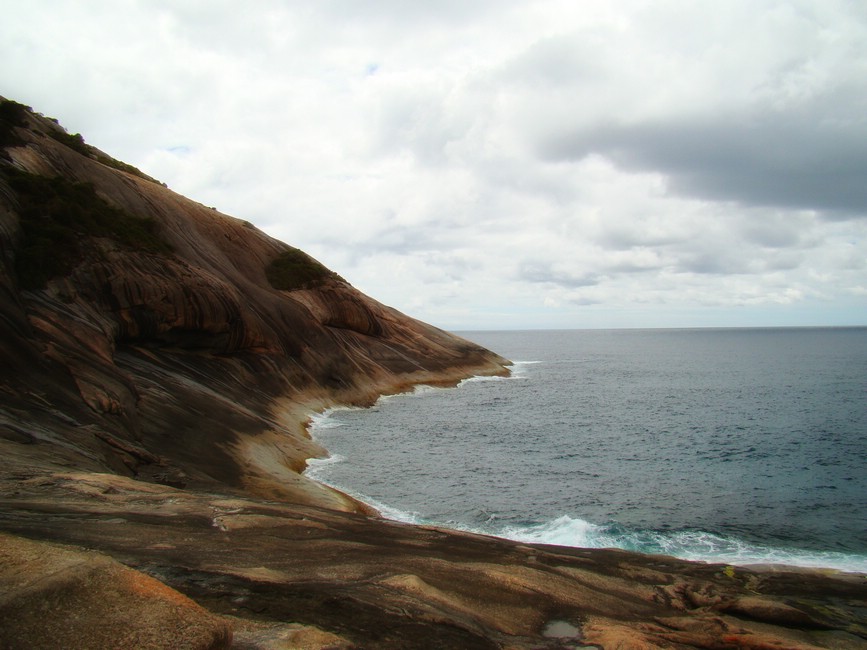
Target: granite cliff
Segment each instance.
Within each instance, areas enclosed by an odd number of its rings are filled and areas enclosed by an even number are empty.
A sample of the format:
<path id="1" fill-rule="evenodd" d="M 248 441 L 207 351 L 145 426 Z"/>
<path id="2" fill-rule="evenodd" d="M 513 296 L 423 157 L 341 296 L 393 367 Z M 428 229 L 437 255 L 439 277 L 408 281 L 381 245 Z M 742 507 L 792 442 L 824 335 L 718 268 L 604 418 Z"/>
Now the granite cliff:
<path id="1" fill-rule="evenodd" d="M 366 297 L 304 253 L 265 235 L 255 227 L 178 195 L 69 135 L 52 121 L 7 101 L 4 112 L 7 145 L 0 166 L 0 300 L 5 434 L 2 445 L 31 445 L 24 465 L 108 472 L 179 486 L 239 490 L 249 494 L 354 508 L 340 495 L 299 477 L 306 458 L 322 453 L 299 428 L 298 407 L 308 412 L 335 403 L 366 404 L 381 394 L 421 382 L 451 382 L 472 373 L 503 373 L 505 360 L 473 344 L 409 318 Z M 25 413 L 28 429 L 16 425 Z"/>
<path id="2" fill-rule="evenodd" d="M 378 396 L 421 383 L 452 384 L 469 375 L 507 373 L 505 358 L 376 303 L 301 251 L 268 236 L 249 224 L 175 194 L 154 179 L 86 144 L 83 139 L 20 104 L 0 98 L 0 458 L 0 648 L 851 648 L 867 648 L 865 576 L 789 570 L 747 570 L 624 553 L 523 545 L 485 537 L 382 521 L 367 506 L 301 475 L 307 459 L 325 453 L 305 432 L 309 414 L 335 404 L 370 405 Z"/>

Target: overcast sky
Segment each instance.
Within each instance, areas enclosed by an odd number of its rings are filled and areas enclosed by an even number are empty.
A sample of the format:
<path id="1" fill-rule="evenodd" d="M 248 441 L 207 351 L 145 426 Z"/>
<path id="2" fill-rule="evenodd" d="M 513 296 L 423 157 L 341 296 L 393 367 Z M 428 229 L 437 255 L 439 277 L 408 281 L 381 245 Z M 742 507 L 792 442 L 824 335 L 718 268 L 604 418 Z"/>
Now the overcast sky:
<path id="1" fill-rule="evenodd" d="M 73 134 L 167 183 L 171 189 L 242 219 L 311 254 L 372 297 L 445 329 L 822 325 L 867 324 L 867 1 L 795 1 L 387 0 L 268 1 L 178 0 L 0 1 L 0 93 L 57 119 Z"/>

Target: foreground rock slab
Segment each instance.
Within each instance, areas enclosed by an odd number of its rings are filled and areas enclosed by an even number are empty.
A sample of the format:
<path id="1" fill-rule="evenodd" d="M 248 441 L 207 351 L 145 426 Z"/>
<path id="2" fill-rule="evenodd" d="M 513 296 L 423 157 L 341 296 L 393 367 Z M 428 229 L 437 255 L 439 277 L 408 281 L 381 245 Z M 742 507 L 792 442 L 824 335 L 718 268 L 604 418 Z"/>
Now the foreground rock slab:
<path id="1" fill-rule="evenodd" d="M 217 650 L 231 647 L 232 632 L 228 623 L 157 580 L 123 565 L 103 554 L 0 534 L 0 621 L 0 647 L 8 649 L 61 648 L 148 648 Z"/>
<path id="2" fill-rule="evenodd" d="M 867 648 L 867 577 L 802 570 L 754 570 L 702 564 L 612 550 L 592 550 L 520 544 L 477 535 L 394 523 L 361 514 L 176 489 L 106 474 L 72 472 L 0 480 L 0 528 L 23 538 L 55 540 L 100 551 L 74 557 L 91 558 L 77 571 L 92 576 L 81 606 L 91 621 L 113 614 L 115 598 L 102 597 L 118 589 L 116 575 L 135 575 L 129 584 L 166 584 L 150 588 L 159 598 L 145 609 L 147 619 L 177 621 L 160 626 L 164 634 L 151 643 L 127 644 L 122 636 L 97 638 L 93 645 L 66 645 L 85 631 L 59 626 L 46 631 L 55 643 L 28 647 L 226 647 L 227 629 L 234 631 L 232 647 L 239 648 L 598 648 Z M 4 616 L 4 635 L 31 634 L 26 617 Z M 11 593 L 18 579 L 4 561 L 2 593 Z M 39 597 L 11 599 L 20 612 L 33 612 Z M 35 583 L 54 574 L 49 562 L 33 575 Z M 109 625 L 91 634 L 127 633 L 124 625 Z M 182 629 L 191 635 L 189 643 L 180 643 Z M 107 554 L 136 572 L 104 559 Z"/>

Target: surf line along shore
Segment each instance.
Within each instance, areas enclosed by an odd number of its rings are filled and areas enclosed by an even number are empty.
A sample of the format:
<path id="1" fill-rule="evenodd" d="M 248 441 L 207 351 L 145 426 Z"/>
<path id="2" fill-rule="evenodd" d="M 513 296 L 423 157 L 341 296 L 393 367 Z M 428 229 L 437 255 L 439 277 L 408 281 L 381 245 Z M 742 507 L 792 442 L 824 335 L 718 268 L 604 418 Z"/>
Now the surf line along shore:
<path id="1" fill-rule="evenodd" d="M 863 621 L 865 576 L 779 569 L 760 571 L 610 550 L 589 550 L 515 543 L 474 534 L 389 522 L 370 514 L 145 483 L 126 477 L 84 472 L 59 472 L 2 481 L 3 529 L 31 539 L 53 540 L 49 556 L 61 540 L 73 566 L 87 567 L 111 557 L 192 599 L 191 609 L 172 609 L 171 628 L 162 612 L 138 621 L 126 630 L 132 639 L 156 639 L 150 647 L 172 647 L 180 635 L 203 626 L 218 641 L 231 634 L 237 647 L 268 647 L 275 639 L 316 640 L 320 647 L 421 648 L 533 648 L 580 644 L 599 647 L 718 647 L 865 648 Z M 36 586 L 27 599 L 17 593 L 5 631 L 21 631 L 32 645 L 8 647 L 39 647 L 40 629 L 55 634 L 81 633 L 82 638 L 95 638 L 100 612 L 76 588 L 92 594 L 94 572 L 86 583 L 70 568 L 63 598 Z M 58 620 L 69 626 L 63 631 L 45 624 L 36 603 L 48 597 L 58 604 Z M 112 590 L 112 606 L 138 608 L 142 604 Z M 311 411 L 299 406 L 294 412 L 299 432 Z M 19 566 L 12 553 L 4 546 L 4 568 Z"/>
<path id="2" fill-rule="evenodd" d="M 598 363 L 591 375 L 583 361 L 570 364 L 569 385 L 577 386 L 585 374 L 594 380 L 570 396 L 568 390 L 558 394 L 555 380 L 563 380 L 565 363 L 517 369 L 512 379 L 471 380 L 456 390 L 422 389 L 382 400 L 374 409 L 336 409 L 327 417 L 317 417 L 313 434 L 337 459 L 311 462 L 306 474 L 377 507 L 388 518 L 439 525 L 509 538 L 517 541 L 591 547 L 615 547 L 714 563 L 779 564 L 867 572 L 867 555 L 859 551 L 859 517 L 846 512 L 846 504 L 858 510 L 858 454 L 842 460 L 834 476 L 822 469 L 835 454 L 858 443 L 857 407 L 834 409 L 837 399 L 831 396 L 825 401 L 836 413 L 835 451 L 807 430 L 761 436 L 763 429 L 775 425 L 759 417 L 742 429 L 735 414 L 723 425 L 738 432 L 730 446 L 747 457 L 743 464 L 729 463 L 725 454 L 703 453 L 713 445 L 717 422 L 705 423 L 704 432 L 680 437 L 664 416 L 652 410 L 659 387 L 621 409 L 615 391 L 608 406 L 594 418 L 588 405 L 600 404 L 606 375 Z M 512 356 L 525 357 L 524 348 L 540 350 L 545 333 L 480 333 L 478 341 L 494 349 L 505 348 Z M 811 457 L 820 463 L 816 470 L 786 481 L 787 468 L 809 464 Z M 593 350 L 593 333 L 574 332 L 571 336 L 585 348 Z M 855 377 L 835 390 L 846 397 L 857 393 Z M 804 438 L 796 454 L 787 452 L 788 439 Z M 680 421 L 702 422 L 702 412 L 689 412 Z M 676 333 L 647 334 L 640 338 L 676 338 Z M 678 370 L 667 371 L 659 385 L 665 387 Z M 813 422 L 831 413 L 816 406 Z M 708 381 L 720 383 L 710 370 L 701 374 Z M 825 529 L 813 529 L 820 515 L 826 522 Z M 818 337 L 819 332 L 780 335 Z M 665 427 L 666 435 L 643 435 Z M 555 488 L 543 478 L 558 477 Z M 687 338 L 718 336 L 688 333 Z M 781 487 L 796 481 L 798 490 Z M 811 484 L 829 489 L 807 490 Z M 679 394 L 687 402 L 689 390 Z"/>
<path id="3" fill-rule="evenodd" d="M 679 561 L 672 558 L 611 550 L 576 549 L 538 545 L 515 544 L 514 549 L 530 553 L 523 559 L 538 567 L 538 560 L 547 552 L 556 552 L 559 561 L 564 561 L 566 553 L 580 558 L 584 575 L 570 567 L 567 572 L 573 577 L 580 575 L 583 589 L 591 583 L 601 591 L 595 594 L 602 598 L 614 585 L 615 598 L 623 597 L 627 600 L 649 600 L 654 606 L 673 606 L 681 615 L 688 610 L 694 616 L 699 609 L 706 615 L 716 615 L 716 621 L 695 637 L 669 631 L 657 637 L 639 631 L 648 629 L 647 622 L 631 615 L 613 625 L 618 631 L 612 632 L 610 621 L 600 627 L 598 636 L 588 636 L 586 629 L 565 621 L 552 619 L 538 631 L 546 638 L 567 637 L 588 642 L 592 638 L 602 641 L 604 648 L 609 643 L 656 641 L 681 639 L 691 644 L 683 647 L 715 647 L 723 639 L 737 647 L 755 647 L 759 643 L 797 643 L 793 647 L 823 647 L 821 643 L 830 642 L 830 647 L 851 642 L 858 648 L 863 641 L 848 633 L 838 634 L 829 628 L 825 632 L 788 634 L 777 637 L 759 635 L 748 626 L 736 628 L 736 633 L 724 634 L 733 629 L 724 619 L 779 624 L 786 628 L 809 627 L 818 624 L 804 619 L 805 612 L 786 602 L 807 602 L 804 596 L 814 588 L 803 591 L 794 587 L 803 578 L 807 584 L 834 576 L 841 594 L 851 589 L 850 596 L 854 595 L 865 586 L 865 576 L 825 570 L 804 569 L 774 565 L 739 567 Z M 394 529 L 432 531 L 466 540 L 491 542 L 492 548 L 505 540 L 428 526 L 417 526 L 386 522 Z M 410 584 L 416 596 L 425 595 L 435 600 L 443 599 L 442 579 L 418 580 L 417 577 L 399 581 L 407 589 Z M 551 576 L 538 576 L 539 581 L 526 580 L 527 572 L 518 568 L 510 578 L 506 566 L 498 569 L 499 579 L 542 593 L 542 583 Z M 729 591 L 736 584 L 747 587 L 747 593 L 736 597 Z M 451 559 L 459 564 L 466 560 L 454 546 L 455 551 Z M 624 607 L 609 600 L 606 604 L 608 613 Z M 689 605 L 670 597 L 675 592 L 685 595 Z M 672 582 L 668 584 L 651 584 L 654 578 Z M 528 598 L 525 607 L 533 608 L 535 598 Z M 761 584 L 763 589 L 775 585 L 765 593 L 755 589 Z M 698 619 L 693 619 L 689 627 L 698 628 Z M 306 418 L 308 430 L 316 418 Z M 395 394 L 411 394 L 414 390 L 408 389 Z M 344 410 L 345 406 L 332 406 L 335 411 Z M 434 589 L 422 589 L 432 584 L 440 585 Z M 467 583 L 479 578 L 468 575 Z M 327 415 L 330 408 L 318 411 Z M 677 574 L 656 572 L 660 569 Z M 817 601 L 804 609 L 812 609 Z"/>
<path id="4" fill-rule="evenodd" d="M 207 626 L 218 639 L 220 629 L 229 629 L 239 647 L 264 647 L 276 638 L 322 638 L 321 647 L 420 648 L 536 648 L 578 643 L 599 647 L 718 647 L 865 648 L 863 609 L 866 576 L 786 569 L 758 570 L 694 563 L 615 550 L 591 550 L 520 544 L 472 534 L 390 522 L 363 513 L 178 489 L 107 474 L 68 472 L 2 483 L 3 529 L 40 542 L 21 559 L 14 544 L 1 539 L 4 575 L 16 574 L 15 589 L 5 590 L 1 604 L 7 647 L 52 647 L 44 634 L 81 633 L 81 639 L 101 628 L 102 612 L 87 595 L 108 587 L 94 568 L 111 557 L 185 595 L 205 612 L 195 617 L 175 608 L 172 626 Z M 20 584 L 26 558 L 55 556 L 60 540 L 69 565 L 54 583 Z M 162 634 L 166 613 L 149 618 L 130 616 L 129 634 L 138 640 Z M 140 604 L 115 584 L 110 591 L 112 607 L 139 611 Z M 47 626 L 38 603 L 53 602 L 58 616 Z M 165 638 L 146 647 L 172 647 L 172 639 Z M 54 620 L 69 626 L 59 631 Z M 24 638 L 33 645 L 14 644 Z"/>
<path id="5" fill-rule="evenodd" d="M 343 426 L 339 421 L 339 416 L 332 417 L 339 413 L 349 411 L 365 412 L 393 399 L 417 397 L 421 394 L 444 391 L 447 393 L 462 388 L 465 384 L 477 382 L 497 381 L 515 378 L 516 362 L 507 362 L 505 369 L 497 368 L 486 374 L 459 375 L 445 380 L 401 385 L 398 389 L 378 395 L 375 399 L 358 404 L 347 405 L 333 404 L 312 409 L 304 420 L 305 434 L 322 450 L 319 455 L 306 459 L 306 465 L 303 471 L 304 476 L 338 491 L 361 503 L 363 507 L 387 519 L 408 523 L 418 523 L 414 517 L 395 509 L 384 503 L 379 503 L 362 493 L 332 482 L 322 476 L 322 469 L 334 463 L 347 460 L 340 455 L 334 457 L 324 441 L 323 431 Z M 370 440 L 371 449 L 381 448 L 379 443 L 373 436 Z M 469 530 L 469 531 L 501 537 L 495 533 Z M 410 474 L 407 479 L 409 485 L 413 485 L 414 477 Z M 428 522 L 432 525 L 440 525 L 450 528 L 447 524 Z M 442 454 L 448 454 L 448 449 L 443 449 Z M 407 440 L 407 444 L 412 444 L 412 440 Z"/>

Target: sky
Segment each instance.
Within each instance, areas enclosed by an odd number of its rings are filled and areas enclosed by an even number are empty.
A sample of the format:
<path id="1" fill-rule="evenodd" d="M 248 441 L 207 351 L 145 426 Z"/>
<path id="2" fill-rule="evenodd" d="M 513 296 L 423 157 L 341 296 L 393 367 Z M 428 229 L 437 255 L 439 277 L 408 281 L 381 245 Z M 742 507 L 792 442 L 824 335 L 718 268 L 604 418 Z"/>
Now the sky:
<path id="1" fill-rule="evenodd" d="M 166 183 L 170 189 L 244 220 L 314 256 L 371 297 L 447 330 L 585 328 L 867 325 L 867 3 L 860 0 L 603 0 L 317 0 L 254 0 L 244 3 L 215 0 L 0 0 L 0 94 L 59 120 L 69 132 Z"/>

